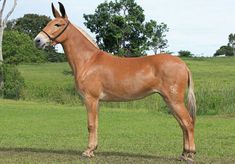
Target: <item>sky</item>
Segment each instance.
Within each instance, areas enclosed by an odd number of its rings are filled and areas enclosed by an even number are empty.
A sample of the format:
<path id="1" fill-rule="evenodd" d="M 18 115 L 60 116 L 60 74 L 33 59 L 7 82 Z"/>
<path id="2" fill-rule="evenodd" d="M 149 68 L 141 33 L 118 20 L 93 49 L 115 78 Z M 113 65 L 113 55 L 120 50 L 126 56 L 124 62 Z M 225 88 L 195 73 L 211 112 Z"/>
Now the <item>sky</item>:
<path id="1" fill-rule="evenodd" d="M 219 47 L 228 43 L 228 35 L 231 33 L 235 33 L 235 0 L 136 0 L 137 4 L 141 6 L 144 10 L 146 21 L 153 19 L 160 23 L 163 22 L 168 25 L 169 31 L 166 37 L 168 40 L 168 46 L 167 50 L 176 54 L 181 50 L 187 50 L 198 56 L 212 56 Z M 93 14 L 97 6 L 106 0 L 59 0 L 64 4 L 66 12 L 71 22 L 81 27 L 93 37 L 96 37 L 83 25 L 84 21 L 83 14 Z M 9 19 L 13 19 L 21 17 L 25 14 L 32 13 L 49 16 L 53 18 L 51 11 L 51 1 L 58 7 L 58 1 L 54 0 L 19 0 L 16 9 Z M 12 4 L 13 0 L 7 0 L 7 7 L 9 8 Z"/>

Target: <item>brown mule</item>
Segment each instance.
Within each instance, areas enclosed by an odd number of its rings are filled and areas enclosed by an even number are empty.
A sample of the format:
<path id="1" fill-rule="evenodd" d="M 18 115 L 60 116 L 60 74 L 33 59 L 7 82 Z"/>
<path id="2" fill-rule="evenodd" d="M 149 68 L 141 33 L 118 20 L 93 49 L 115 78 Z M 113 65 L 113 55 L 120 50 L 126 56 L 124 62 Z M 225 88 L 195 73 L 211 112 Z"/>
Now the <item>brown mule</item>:
<path id="1" fill-rule="evenodd" d="M 74 74 L 76 87 L 83 98 L 87 110 L 89 139 L 87 148 L 82 155 L 90 157 L 94 156 L 94 151 L 97 147 L 98 143 L 97 139 L 98 117 L 98 111 L 99 101 L 127 101 L 139 99 L 154 93 L 159 93 L 163 98 L 166 103 L 171 109 L 173 115 L 177 120 L 183 132 L 183 151 L 181 159 L 188 161 L 188 162 L 193 161 L 193 157 L 195 152 L 194 135 L 194 128 L 196 113 L 196 103 L 193 88 L 193 82 L 190 71 L 184 62 L 177 57 L 172 56 L 168 54 L 161 54 L 152 56 L 148 56 L 136 58 L 124 58 L 116 57 L 100 50 L 96 44 L 84 31 L 70 23 L 67 16 L 63 5 L 59 3 L 61 15 L 54 7 L 52 3 L 52 11 L 55 19 L 49 22 L 45 28 L 39 33 L 35 39 L 35 44 L 39 47 L 43 48 L 49 44 L 54 44 L 61 43 Z M 188 110 L 185 106 L 184 100 L 185 92 L 188 87 Z"/>

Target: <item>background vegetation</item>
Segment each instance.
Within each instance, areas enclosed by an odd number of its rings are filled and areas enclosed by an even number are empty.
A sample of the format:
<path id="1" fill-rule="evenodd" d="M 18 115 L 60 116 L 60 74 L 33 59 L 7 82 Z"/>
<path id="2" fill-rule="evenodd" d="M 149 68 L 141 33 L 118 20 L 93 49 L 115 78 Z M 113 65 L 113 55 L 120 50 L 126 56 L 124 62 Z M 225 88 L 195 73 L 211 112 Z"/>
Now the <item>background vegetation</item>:
<path id="1" fill-rule="evenodd" d="M 5 64 L 1 64 L 3 65 L 0 65 L 0 76 L 1 78 L 4 77 L 3 79 L 0 79 L 4 82 L 0 88 L 0 92 L 1 98 L 15 99 L 19 99 L 21 95 L 24 85 L 24 80 L 17 68 L 14 66 Z"/>
<path id="2" fill-rule="evenodd" d="M 30 14 L 25 14 L 24 16 L 13 20 L 11 20 L 7 23 L 7 27 L 4 35 L 3 42 L 3 52 L 5 63 L 15 64 L 24 63 L 31 63 L 54 62 L 61 62 L 66 61 L 66 59 L 63 53 L 58 53 L 54 46 L 50 46 L 48 47 L 44 50 L 38 50 L 34 45 L 34 44 L 33 40 L 36 36 L 47 24 L 51 19 L 48 17 L 44 15 Z"/>
<path id="3" fill-rule="evenodd" d="M 145 55 L 147 50 L 152 50 L 156 53 L 162 50 L 167 47 L 167 39 L 165 38 L 165 34 L 168 30 L 166 23 L 157 23 L 154 19 L 147 22 L 145 20 L 144 10 L 133 0 L 119 0 L 117 1 L 113 1 L 101 3 L 96 9 L 94 14 L 84 14 L 85 24 L 92 32 L 96 34 L 96 41 L 100 48 L 111 53 L 122 56 L 129 56 L 127 57 L 136 56 L 140 56 Z"/>
<path id="4" fill-rule="evenodd" d="M 223 45 L 215 52 L 214 56 L 222 56 L 220 55 L 229 56 L 235 56 L 235 34 L 231 33 L 230 35 L 229 33 L 228 39 L 228 43 L 227 45 Z"/>
<path id="5" fill-rule="evenodd" d="M 10 30 L 12 31 L 6 31 L 4 32 L 3 49 L 3 53 L 4 63 L 11 64 L 30 63 L 38 63 L 45 62 L 46 60 L 46 53 L 41 50 L 37 49 L 34 45 L 33 41 L 32 40 L 27 34 L 16 31 Z"/>
<path id="6" fill-rule="evenodd" d="M 193 57 L 194 55 L 189 51 L 186 50 L 182 50 L 178 52 L 178 55 L 181 57 Z"/>

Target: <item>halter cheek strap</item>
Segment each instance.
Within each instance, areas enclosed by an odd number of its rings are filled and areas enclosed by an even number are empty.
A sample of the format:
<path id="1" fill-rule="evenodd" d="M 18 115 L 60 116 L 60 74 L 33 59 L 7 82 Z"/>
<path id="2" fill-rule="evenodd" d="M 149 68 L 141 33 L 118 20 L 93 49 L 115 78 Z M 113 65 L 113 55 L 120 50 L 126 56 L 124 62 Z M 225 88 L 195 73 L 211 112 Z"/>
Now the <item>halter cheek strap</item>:
<path id="1" fill-rule="evenodd" d="M 47 37 L 53 42 L 57 42 L 56 39 L 64 33 L 64 32 L 67 28 L 70 23 L 69 20 L 68 22 L 62 31 L 56 36 L 55 37 L 51 37 L 48 33 L 43 30 L 41 31 L 45 34 L 46 34 Z"/>

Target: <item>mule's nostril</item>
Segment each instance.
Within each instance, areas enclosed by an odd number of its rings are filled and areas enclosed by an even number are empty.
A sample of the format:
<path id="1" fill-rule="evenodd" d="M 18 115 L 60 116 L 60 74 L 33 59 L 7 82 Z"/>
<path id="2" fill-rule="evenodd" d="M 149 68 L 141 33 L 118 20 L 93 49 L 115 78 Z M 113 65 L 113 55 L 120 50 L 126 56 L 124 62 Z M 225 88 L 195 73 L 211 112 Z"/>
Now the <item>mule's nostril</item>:
<path id="1" fill-rule="evenodd" d="M 43 42 L 44 41 L 39 38 L 35 38 L 34 41 L 36 47 L 41 48 Z"/>

